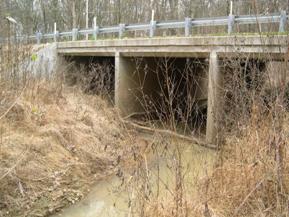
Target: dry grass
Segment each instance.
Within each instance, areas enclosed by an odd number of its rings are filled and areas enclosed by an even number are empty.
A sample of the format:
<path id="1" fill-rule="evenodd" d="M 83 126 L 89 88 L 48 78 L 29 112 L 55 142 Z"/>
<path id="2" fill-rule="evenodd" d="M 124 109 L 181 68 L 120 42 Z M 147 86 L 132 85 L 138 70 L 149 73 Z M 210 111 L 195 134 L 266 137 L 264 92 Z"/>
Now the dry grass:
<path id="1" fill-rule="evenodd" d="M 288 83 L 286 83 L 286 76 L 288 75 L 287 64 L 283 62 L 277 64 L 273 62 L 267 62 L 267 68 L 260 68 L 256 67 L 259 63 L 249 66 L 247 74 L 243 75 L 241 73 L 244 68 L 240 67 L 241 71 L 233 71 L 230 76 L 229 84 L 226 88 L 227 92 L 230 97 L 226 99 L 228 105 L 225 116 L 224 126 L 226 133 L 226 141 L 220 152 L 220 158 L 212 176 L 208 177 L 206 184 L 202 189 L 207 191 L 204 199 L 213 209 L 217 211 L 218 216 L 288 216 L 289 177 L 287 172 L 289 168 L 288 145 L 289 140 L 288 103 Z M 240 63 L 235 61 L 234 63 L 237 67 Z M 246 81 L 249 77 L 250 82 Z"/>
<path id="2" fill-rule="evenodd" d="M 217 216 L 222 217 L 234 216 L 239 217 L 272 216 L 289 216 L 288 204 L 289 200 L 289 180 L 288 171 L 289 167 L 288 148 L 289 137 L 288 92 L 288 82 L 286 84 L 287 64 L 283 62 L 279 63 L 260 60 L 251 60 L 246 57 L 238 59 L 230 59 L 222 61 L 222 68 L 225 72 L 225 86 L 223 90 L 225 109 L 221 120 L 222 124 L 222 132 L 225 136 L 225 140 L 220 149 L 215 167 L 212 173 L 201 179 L 195 185 L 198 189 L 198 195 L 188 195 L 184 179 L 186 171 L 183 167 L 177 167 L 184 161 L 177 154 L 171 157 L 171 162 L 175 162 L 176 167 L 172 167 L 172 171 L 177 171 L 173 177 L 177 185 L 167 191 L 172 192 L 172 197 L 140 199 L 140 203 L 145 209 L 140 212 L 140 216 L 151 216 L 168 217 L 173 216 L 180 217 L 184 216 L 209 217 Z M 140 178 L 144 183 L 149 184 L 145 179 Z M 143 189 L 143 197 L 148 193 Z M 180 176 L 181 178 L 179 186 L 177 181 Z"/>
<path id="3" fill-rule="evenodd" d="M 48 216 L 64 207 L 81 199 L 89 190 L 92 184 L 103 178 L 116 172 L 119 167 L 124 167 L 131 158 L 132 144 L 138 143 L 133 131 L 128 131 L 119 120 L 118 113 L 103 97 L 84 94 L 80 86 L 67 86 L 63 74 L 67 69 L 59 68 L 58 72 L 48 78 L 30 72 L 27 65 L 22 60 L 28 60 L 32 57 L 30 52 L 23 53 L 21 60 L 10 55 L 10 59 L 7 63 L 7 52 L 3 52 L 1 58 L 0 94 L 1 98 L 0 105 L 0 216 Z M 20 72 L 14 76 L 13 71 Z M 19 71 L 19 65 L 23 66 Z"/>
<path id="4" fill-rule="evenodd" d="M 207 197 L 211 206 L 218 210 L 221 216 L 287 216 L 288 212 L 287 208 L 288 198 L 289 177 L 287 172 L 289 168 L 288 147 L 288 116 L 284 117 L 284 125 L 277 129 L 271 115 L 261 115 L 257 119 L 253 118 L 251 124 L 244 129 L 242 135 L 236 135 L 228 138 L 222 154 L 220 166 L 216 168 L 210 180 L 209 188 Z"/>
<path id="5" fill-rule="evenodd" d="M 80 199 L 83 195 L 83 190 L 87 190 L 90 185 L 100 179 L 116 171 L 118 164 L 117 160 L 119 156 L 127 156 L 126 152 L 130 151 L 130 145 L 134 138 L 126 136 L 124 128 L 117 121 L 117 116 L 107 103 L 98 97 L 85 95 L 79 90 L 66 87 L 60 93 L 45 83 L 40 83 L 32 88 L 27 89 L 1 122 L 1 136 L 0 151 L 1 161 L 0 178 L 1 216 L 38 216 L 47 215 L 64 206 Z"/>
<path id="6" fill-rule="evenodd" d="M 172 195 L 166 198 L 152 194 L 153 188 L 150 178 L 147 159 L 139 149 L 140 143 L 134 131 L 130 131 L 120 122 L 116 111 L 102 97 L 82 93 L 101 92 L 104 87 L 107 94 L 111 92 L 112 78 L 105 77 L 101 65 L 96 65 L 93 72 L 84 73 L 85 77 L 73 78 L 75 86 L 66 87 L 64 80 L 68 78 L 61 73 L 49 80 L 34 77 L 28 73 L 15 80 L 10 72 L 1 77 L 0 130 L 0 216 L 46 216 L 80 199 L 92 183 L 116 171 L 135 164 L 134 171 L 132 192 L 136 192 L 137 196 L 134 201 L 129 201 L 136 206 L 129 208 L 140 216 L 178 217 L 187 216 L 205 217 L 222 216 L 288 216 L 288 198 L 289 178 L 287 172 L 289 168 L 288 149 L 287 145 L 289 132 L 288 119 L 288 92 L 280 85 L 269 85 L 264 82 L 270 77 L 264 72 L 263 61 L 259 61 L 240 58 L 240 60 L 229 60 L 224 68 L 229 71 L 230 87 L 225 87 L 226 105 L 223 129 L 226 135 L 226 141 L 219 154 L 219 158 L 215 170 L 197 183 L 190 183 L 199 188 L 199 195 L 188 195 L 184 177 L 186 173 L 178 143 L 169 138 L 155 142 L 154 146 L 165 147 L 163 152 L 170 152 L 166 143 L 176 146 L 167 163 L 171 170 L 174 186 L 167 189 Z M 174 88 L 181 85 L 183 81 L 174 77 L 175 73 L 163 78 L 169 89 L 165 93 L 171 105 L 166 104 L 162 109 L 171 110 L 165 113 L 166 119 L 163 124 L 171 123 L 170 128 L 177 131 L 174 118 L 181 116 L 183 109 L 190 114 L 196 111 L 183 107 L 179 108 L 179 100 L 189 96 L 185 90 L 178 92 Z M 185 115 L 184 126 L 190 122 L 190 116 Z M 174 72 L 169 68 L 159 68 L 167 72 Z M 69 76 L 81 75 L 77 70 Z M 107 67 L 104 72 L 111 71 L 111 67 Z M 9 69 L 14 65 L 8 64 Z M 193 106 L 188 102 L 187 107 Z M 150 116 L 149 109 L 146 116 Z"/>

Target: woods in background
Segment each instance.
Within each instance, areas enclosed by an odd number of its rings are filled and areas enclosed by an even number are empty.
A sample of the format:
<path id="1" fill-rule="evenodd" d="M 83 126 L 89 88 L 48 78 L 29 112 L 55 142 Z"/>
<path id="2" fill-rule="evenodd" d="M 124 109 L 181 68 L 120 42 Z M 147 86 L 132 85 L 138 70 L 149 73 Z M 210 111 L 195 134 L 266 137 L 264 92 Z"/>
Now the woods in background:
<path id="1" fill-rule="evenodd" d="M 201 17 L 224 16 L 229 15 L 230 5 L 230 0 L 89 0 L 89 25 L 92 25 L 93 16 L 97 18 L 97 25 L 104 26 L 115 25 L 121 23 L 136 23 L 149 22 L 151 18 L 151 11 L 155 9 L 155 20 L 181 20 L 187 17 L 197 18 Z M 38 31 L 45 32 L 52 32 L 54 27 L 54 22 L 56 22 L 59 29 L 63 31 L 75 28 L 85 28 L 85 19 L 86 15 L 85 8 L 86 0 L 0 0 L 0 22 L 1 28 L 0 37 L 5 37 L 7 33 L 6 29 L 8 26 L 4 18 L 8 16 L 14 17 L 19 23 L 18 28 L 21 34 L 27 34 L 31 35 Z M 236 15 L 261 13 L 262 14 L 278 12 L 281 10 L 288 10 L 289 0 L 233 0 L 233 13 Z"/>

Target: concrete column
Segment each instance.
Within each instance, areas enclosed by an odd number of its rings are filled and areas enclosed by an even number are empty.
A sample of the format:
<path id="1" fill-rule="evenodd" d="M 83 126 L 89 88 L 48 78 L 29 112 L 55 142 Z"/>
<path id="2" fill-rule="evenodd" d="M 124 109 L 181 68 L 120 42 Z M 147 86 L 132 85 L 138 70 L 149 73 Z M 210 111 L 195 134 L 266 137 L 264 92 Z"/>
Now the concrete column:
<path id="1" fill-rule="evenodd" d="M 141 109 L 140 108 L 136 95 L 138 86 L 134 78 L 135 70 L 135 65 L 132 60 L 128 57 L 124 57 L 118 52 L 117 51 L 115 58 L 115 103 L 116 107 L 120 110 L 121 116 L 126 116 L 139 111 Z"/>
<path id="2" fill-rule="evenodd" d="M 220 141 L 221 141 L 222 135 L 220 135 L 220 122 L 222 111 L 222 100 L 221 91 L 223 83 L 223 74 L 220 70 L 219 66 L 219 62 L 217 53 L 214 51 L 210 53 L 209 77 L 208 75 L 209 80 L 208 91 L 208 104 L 206 134 L 206 142 L 209 144 L 213 145 L 218 146 Z"/>
<path id="3" fill-rule="evenodd" d="M 151 111 L 149 102 L 159 102 L 159 96 L 160 88 L 157 74 L 155 73 L 157 65 L 154 58 L 146 58 L 137 60 L 130 57 L 126 57 L 121 55 L 120 53 L 116 53 L 115 62 L 115 103 L 116 107 L 120 110 L 121 115 L 125 117 L 132 114 L 136 115 L 140 115 L 147 114 Z"/>

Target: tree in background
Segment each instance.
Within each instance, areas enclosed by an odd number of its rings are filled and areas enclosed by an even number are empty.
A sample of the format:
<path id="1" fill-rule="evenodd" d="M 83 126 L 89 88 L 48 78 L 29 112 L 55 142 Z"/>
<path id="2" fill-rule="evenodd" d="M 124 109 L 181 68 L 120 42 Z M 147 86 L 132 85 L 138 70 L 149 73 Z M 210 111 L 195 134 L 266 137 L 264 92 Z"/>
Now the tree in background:
<path id="1" fill-rule="evenodd" d="M 230 0 L 140 0 L 89 0 L 89 19 L 91 24 L 94 16 L 97 18 L 97 22 L 99 26 L 115 25 L 119 23 L 135 23 L 148 22 L 151 18 L 151 10 L 155 9 L 155 19 L 160 20 L 172 20 L 183 19 L 186 17 L 191 17 L 195 18 L 199 17 L 220 16 L 228 15 L 230 8 Z M 85 0 L 0 0 L 0 22 L 2 29 L 0 36 L 5 36 L 6 28 L 4 24 L 3 18 L 8 15 L 13 17 L 20 23 L 23 34 L 34 34 L 38 31 L 47 32 L 53 31 L 55 21 L 59 29 L 63 31 L 75 28 L 85 28 Z M 240 15 L 243 14 L 254 14 L 257 9 L 259 13 L 268 13 L 277 12 L 281 10 L 289 10 L 289 0 L 233 0 L 234 4 L 234 14 Z M 257 7 L 254 9 L 253 2 L 257 2 Z"/>

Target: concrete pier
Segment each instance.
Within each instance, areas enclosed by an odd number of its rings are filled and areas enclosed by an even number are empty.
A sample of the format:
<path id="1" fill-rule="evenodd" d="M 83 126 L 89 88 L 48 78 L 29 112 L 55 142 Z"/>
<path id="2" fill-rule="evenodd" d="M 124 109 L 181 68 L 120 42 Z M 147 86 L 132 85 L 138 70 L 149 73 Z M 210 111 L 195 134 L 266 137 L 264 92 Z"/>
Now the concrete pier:
<path id="1" fill-rule="evenodd" d="M 115 58 L 115 103 L 116 107 L 120 110 L 122 116 L 126 116 L 134 114 L 140 114 L 146 112 L 148 112 L 149 108 L 148 101 L 150 100 L 155 101 L 159 97 L 158 93 L 160 88 L 157 76 L 155 72 L 156 68 L 156 64 L 154 58 L 150 58 L 138 59 L 124 56 L 120 53 L 116 53 Z"/>
<path id="2" fill-rule="evenodd" d="M 137 86 L 134 79 L 133 73 L 135 69 L 133 62 L 128 58 L 124 57 L 119 53 L 116 53 L 115 58 L 115 103 L 116 107 L 120 110 L 122 116 L 124 116 L 128 115 L 133 112 L 137 111 L 140 107 L 136 100 L 134 96 L 135 88 L 137 88 Z"/>
<path id="3" fill-rule="evenodd" d="M 220 128 L 221 128 L 220 123 L 220 121 L 222 113 L 222 103 L 223 105 L 221 93 L 223 85 L 223 74 L 221 70 L 220 71 L 219 61 L 217 53 L 214 51 L 210 53 L 209 72 L 209 82 L 208 87 L 207 116 L 206 137 L 206 141 L 208 144 L 217 145 L 221 139 Z"/>

